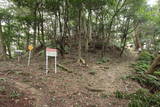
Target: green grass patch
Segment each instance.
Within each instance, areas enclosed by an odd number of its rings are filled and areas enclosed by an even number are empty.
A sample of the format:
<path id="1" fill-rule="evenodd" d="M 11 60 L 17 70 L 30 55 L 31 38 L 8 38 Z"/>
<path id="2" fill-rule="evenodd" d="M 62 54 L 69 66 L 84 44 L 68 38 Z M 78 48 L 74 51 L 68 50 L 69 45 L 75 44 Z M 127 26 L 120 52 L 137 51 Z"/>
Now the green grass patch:
<path id="1" fill-rule="evenodd" d="M 92 75 L 96 75 L 96 70 L 89 70 L 88 73 Z"/>
<path id="2" fill-rule="evenodd" d="M 98 59 L 96 63 L 99 64 L 101 64 L 106 63 L 110 61 L 110 59 L 106 57 L 104 57 L 99 59 Z"/>
<path id="3" fill-rule="evenodd" d="M 21 94 L 20 93 L 16 91 L 12 91 L 10 94 L 10 98 L 16 99 L 21 97 L 23 95 Z"/>
<path id="4" fill-rule="evenodd" d="M 146 51 L 143 51 L 139 56 L 137 63 L 132 65 L 132 66 L 134 69 L 134 74 L 130 75 L 129 78 L 136 81 L 141 84 L 142 88 L 143 87 L 147 89 L 140 89 L 134 93 L 130 94 L 124 93 L 117 91 L 115 94 L 116 97 L 118 98 L 129 99 L 130 101 L 128 105 L 130 107 L 160 107 L 160 72 L 159 70 L 154 73 L 153 75 L 149 74 L 146 74 L 146 73 L 152 62 L 155 57 L 154 55 Z"/>
<path id="5" fill-rule="evenodd" d="M 5 82 L 7 80 L 4 78 L 0 78 L 0 82 Z"/>
<path id="6" fill-rule="evenodd" d="M 134 93 L 130 94 L 125 93 L 118 91 L 115 92 L 115 97 L 117 98 L 124 99 L 128 99 L 129 101 L 128 107 L 159 107 L 160 105 L 160 93 L 152 94 L 147 90 L 142 88 L 143 89 L 140 89 Z"/>
<path id="7" fill-rule="evenodd" d="M 6 89 L 5 86 L 0 86 L 0 93 L 5 93 Z"/>

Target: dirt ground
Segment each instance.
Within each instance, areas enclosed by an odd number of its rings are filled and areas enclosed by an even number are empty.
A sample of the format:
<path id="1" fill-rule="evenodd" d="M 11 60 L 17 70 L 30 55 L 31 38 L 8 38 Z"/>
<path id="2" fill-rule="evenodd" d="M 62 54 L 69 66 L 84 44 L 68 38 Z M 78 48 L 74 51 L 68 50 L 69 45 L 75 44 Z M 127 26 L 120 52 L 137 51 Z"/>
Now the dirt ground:
<path id="1" fill-rule="evenodd" d="M 0 78 L 1 86 L 7 87 L 6 91 L 10 92 L 15 89 L 19 93 L 23 93 L 23 96 L 19 96 L 19 98 L 12 98 L 3 96 L 3 93 L 0 92 L 0 107 L 127 107 L 129 100 L 121 100 L 114 97 L 114 92 L 118 90 L 130 93 L 134 92 L 141 87 L 135 82 L 125 78 L 127 75 L 131 74 L 132 69 L 130 65 L 135 62 L 135 56 L 131 55 L 128 57 L 119 58 L 111 56 L 107 56 L 111 61 L 104 63 L 97 63 L 100 57 L 95 55 L 89 55 L 84 59 L 87 59 L 88 66 L 80 66 L 77 62 L 76 64 L 76 59 L 75 55 L 67 55 L 65 59 L 58 58 L 58 63 L 62 64 L 67 67 L 74 72 L 69 73 L 58 67 L 58 71 L 55 75 L 54 70 L 54 61 L 52 57 L 49 62 L 50 64 L 50 71 L 48 75 L 45 74 L 45 59 L 41 57 L 36 57 L 32 58 L 30 67 L 27 66 L 27 59 L 22 59 L 21 62 L 17 62 L 16 59 L 11 61 L 0 62 Z M 6 96 L 10 96 L 9 94 L 5 94 Z M 1 80 L 6 80 L 4 81 Z"/>

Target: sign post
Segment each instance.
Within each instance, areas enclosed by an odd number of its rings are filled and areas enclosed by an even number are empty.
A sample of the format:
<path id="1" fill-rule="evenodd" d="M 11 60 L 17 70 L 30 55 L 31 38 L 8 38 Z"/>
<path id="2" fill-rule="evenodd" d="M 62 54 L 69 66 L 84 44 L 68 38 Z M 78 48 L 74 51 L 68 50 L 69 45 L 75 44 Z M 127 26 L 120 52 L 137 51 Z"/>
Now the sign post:
<path id="1" fill-rule="evenodd" d="M 49 56 L 54 57 L 55 57 L 55 73 L 57 73 L 57 65 L 56 67 L 57 63 L 57 49 L 47 48 L 46 49 L 46 76 L 48 73 L 48 58 Z"/>
<path id="2" fill-rule="evenodd" d="M 31 51 L 33 50 L 33 46 L 31 45 L 29 45 L 28 48 L 29 52 L 28 65 L 29 66 L 30 65 L 31 55 Z"/>
<path id="3" fill-rule="evenodd" d="M 15 52 L 18 56 L 18 62 L 20 62 L 20 56 L 22 55 L 23 51 L 24 50 L 15 50 Z"/>

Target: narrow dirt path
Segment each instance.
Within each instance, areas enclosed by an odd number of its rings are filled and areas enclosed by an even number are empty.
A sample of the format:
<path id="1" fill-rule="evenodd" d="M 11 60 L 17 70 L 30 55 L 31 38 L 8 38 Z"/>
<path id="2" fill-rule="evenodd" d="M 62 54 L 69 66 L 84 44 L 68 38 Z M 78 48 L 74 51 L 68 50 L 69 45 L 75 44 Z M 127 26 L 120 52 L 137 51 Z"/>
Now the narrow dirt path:
<path id="1" fill-rule="evenodd" d="M 73 66 L 77 72 L 68 74 L 70 73 L 59 71 L 57 74 L 51 73 L 47 76 L 45 76 L 43 70 L 41 70 L 41 68 L 43 64 L 43 62 L 33 62 L 32 66 L 30 67 L 33 69 L 29 69 L 22 64 L 15 64 L 10 62 L 6 62 L 0 63 L 0 78 L 6 78 L 7 81 L 12 85 L 30 97 L 28 98 L 34 99 L 34 107 L 65 107 L 77 105 L 84 105 L 84 107 L 87 105 L 95 105 L 98 107 L 104 107 L 107 103 L 108 107 L 123 107 L 127 106 L 128 101 L 116 99 L 113 95 L 113 92 L 117 91 L 117 90 L 129 93 L 135 92 L 137 89 L 141 88 L 139 84 L 131 80 L 127 79 L 125 79 L 126 76 L 130 74 L 132 69 L 130 65 L 135 62 L 135 57 L 130 57 L 132 58 L 125 58 L 123 59 L 128 59 L 130 60 L 126 60 L 113 58 L 112 57 L 110 62 L 101 64 L 97 64 L 95 60 L 89 68 L 85 68 L 77 66 L 78 65 Z M 99 89 L 104 91 L 102 92 L 98 92 L 98 93 L 90 91 L 89 88 L 92 89 Z M 91 75 L 88 71 L 91 70 L 95 70 L 97 74 L 93 75 Z M 110 97 L 106 98 L 102 98 L 103 93 L 105 95 L 111 95 Z M 72 67 L 73 63 L 70 63 L 66 66 Z"/>
<path id="2" fill-rule="evenodd" d="M 28 95 L 29 95 L 29 97 L 35 100 L 34 103 L 34 105 L 32 106 L 37 107 L 49 107 L 47 104 L 47 103 L 44 96 L 45 96 L 44 93 L 34 88 L 27 84 L 17 81 L 12 79 L 12 80 L 8 78 L 5 78 L 9 84 L 14 85 L 12 86 L 16 88 L 20 90 L 18 91 L 21 91 Z"/>
<path id="3" fill-rule="evenodd" d="M 97 65 L 95 65 L 91 68 L 97 71 L 97 74 L 90 79 L 92 80 L 89 80 L 89 85 L 90 83 L 92 87 L 101 89 L 106 91 L 106 93 L 112 93 L 118 90 L 120 91 L 127 92 L 134 92 L 141 87 L 140 86 L 138 83 L 137 83 L 128 79 L 126 81 L 125 77 L 129 75 L 130 74 L 131 74 L 132 67 L 131 69 L 130 65 L 135 62 L 135 58 L 134 57 L 133 59 L 124 61 L 120 61 L 115 59 L 115 61 L 113 61 L 109 64 Z"/>

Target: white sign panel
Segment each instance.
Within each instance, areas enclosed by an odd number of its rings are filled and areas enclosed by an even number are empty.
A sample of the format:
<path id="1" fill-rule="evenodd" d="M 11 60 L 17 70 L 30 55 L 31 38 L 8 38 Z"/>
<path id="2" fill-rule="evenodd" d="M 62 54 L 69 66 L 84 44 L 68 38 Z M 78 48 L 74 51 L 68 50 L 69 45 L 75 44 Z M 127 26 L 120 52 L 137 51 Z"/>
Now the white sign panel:
<path id="1" fill-rule="evenodd" d="M 15 50 L 16 53 L 22 53 L 24 51 L 22 50 Z"/>
<path id="2" fill-rule="evenodd" d="M 46 54 L 47 56 L 51 56 L 56 57 L 57 55 L 57 49 L 55 49 L 47 48 L 46 50 Z"/>
<path id="3" fill-rule="evenodd" d="M 46 74 L 48 74 L 48 57 L 50 56 L 55 57 L 55 74 L 57 71 L 57 66 L 56 68 L 57 62 L 57 57 L 56 59 L 57 55 L 57 49 L 47 48 L 46 49 Z"/>

